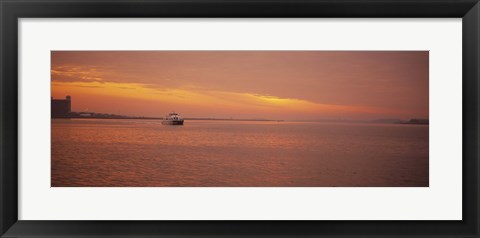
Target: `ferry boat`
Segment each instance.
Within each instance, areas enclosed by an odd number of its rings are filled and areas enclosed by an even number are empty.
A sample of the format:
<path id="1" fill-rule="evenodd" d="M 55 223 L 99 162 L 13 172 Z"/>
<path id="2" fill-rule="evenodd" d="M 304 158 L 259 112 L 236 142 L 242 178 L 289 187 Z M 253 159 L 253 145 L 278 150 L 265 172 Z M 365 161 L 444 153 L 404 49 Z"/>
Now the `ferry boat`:
<path id="1" fill-rule="evenodd" d="M 165 125 L 183 125 L 184 123 L 184 119 L 178 114 L 174 112 L 173 112 L 171 113 L 170 113 L 166 116 L 163 119 L 162 124 Z"/>

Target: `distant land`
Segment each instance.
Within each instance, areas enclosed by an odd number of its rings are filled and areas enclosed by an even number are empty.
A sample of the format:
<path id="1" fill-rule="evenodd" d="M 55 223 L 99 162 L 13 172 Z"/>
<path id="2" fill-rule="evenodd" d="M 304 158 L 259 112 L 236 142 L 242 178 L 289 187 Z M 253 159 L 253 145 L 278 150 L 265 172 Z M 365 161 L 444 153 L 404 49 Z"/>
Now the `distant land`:
<path id="1" fill-rule="evenodd" d="M 412 119 L 408 120 L 394 119 L 380 119 L 371 121 L 373 123 L 384 123 L 403 124 L 413 124 L 428 125 L 429 123 L 429 119 Z"/>
<path id="2" fill-rule="evenodd" d="M 397 123 L 400 124 L 418 124 L 427 125 L 429 124 L 429 120 L 427 119 L 411 119 L 408 121 L 402 121 Z"/>
<path id="3" fill-rule="evenodd" d="M 159 120 L 163 120 L 163 117 L 156 117 L 134 116 L 121 115 L 105 113 L 99 113 L 86 111 L 78 112 L 71 111 L 72 97 L 67 95 L 65 99 L 55 99 L 51 96 L 51 118 L 59 118 L 68 119 L 72 118 L 93 119 L 140 119 Z M 352 120 L 340 118 L 334 119 L 299 120 L 268 119 L 258 118 L 253 118 L 247 119 L 243 118 L 226 118 L 196 117 L 194 118 L 183 118 L 186 120 L 205 120 L 228 121 L 272 121 L 281 122 L 285 121 L 312 122 L 321 122 L 344 123 L 367 123 L 390 124 L 403 124 L 426 125 L 430 124 L 428 119 L 411 119 L 407 120 L 387 118 L 388 119 L 362 120 Z"/>
<path id="4" fill-rule="evenodd" d="M 163 120 L 163 117 L 132 116 L 112 114 L 106 113 L 84 112 L 71 112 L 66 115 L 58 116 L 52 116 L 52 118 L 63 119 L 125 119 L 134 119 L 157 120 Z M 429 123 L 429 119 L 412 119 L 408 120 L 396 119 L 386 119 L 364 120 L 325 119 L 320 119 L 318 120 L 299 120 L 297 121 L 312 122 L 327 122 L 350 123 L 364 123 L 387 124 L 405 124 L 428 125 Z M 248 119 L 230 118 L 193 117 L 191 118 L 183 118 L 186 120 L 202 120 L 225 121 L 271 121 L 280 122 L 289 121 L 291 120 L 273 119 L 258 119 L 252 118 Z"/>
<path id="5" fill-rule="evenodd" d="M 52 118 L 63 119 L 120 119 L 136 119 L 157 120 L 163 120 L 163 117 L 155 117 L 135 116 L 131 116 L 112 114 L 105 113 L 85 112 L 71 112 L 67 114 L 59 116 L 52 116 Z M 280 122 L 285 120 L 260 119 L 246 119 L 224 118 L 184 118 L 184 120 L 206 120 L 229 121 L 276 121 Z"/>

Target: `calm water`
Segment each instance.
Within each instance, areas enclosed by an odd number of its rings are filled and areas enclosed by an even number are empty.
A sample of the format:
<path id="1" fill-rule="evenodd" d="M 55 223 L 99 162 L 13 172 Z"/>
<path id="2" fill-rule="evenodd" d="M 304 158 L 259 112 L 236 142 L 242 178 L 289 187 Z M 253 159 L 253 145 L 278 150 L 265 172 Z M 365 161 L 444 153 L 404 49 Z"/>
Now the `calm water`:
<path id="1" fill-rule="evenodd" d="M 428 186 L 428 126 L 416 125 L 361 124 L 286 122 L 187 121 L 184 126 L 163 126 L 159 121 L 151 120 L 53 119 L 52 124 L 52 186 L 140 186 L 144 187 L 161 186 L 345 186 Z"/>

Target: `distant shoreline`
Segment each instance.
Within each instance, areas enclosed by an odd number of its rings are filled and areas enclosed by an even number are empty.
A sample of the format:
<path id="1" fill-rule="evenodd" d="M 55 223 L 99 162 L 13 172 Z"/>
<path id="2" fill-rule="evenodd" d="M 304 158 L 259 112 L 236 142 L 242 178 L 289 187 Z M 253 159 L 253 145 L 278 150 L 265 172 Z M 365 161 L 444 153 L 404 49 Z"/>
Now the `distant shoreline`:
<path id="1" fill-rule="evenodd" d="M 347 123 L 351 123 L 374 124 L 386 124 L 409 125 L 429 125 L 428 121 L 419 121 L 414 119 L 407 121 L 347 121 L 339 120 L 341 121 L 329 120 L 285 120 L 263 119 L 245 119 L 223 118 L 184 118 L 184 120 L 197 121 L 241 121 L 264 122 L 314 122 Z M 84 117 L 79 116 L 77 117 L 54 117 L 50 119 L 113 119 L 136 120 L 162 120 L 165 118 L 159 117 L 130 117 L 126 116 L 110 117 L 94 117 L 96 116 Z"/>
<path id="2" fill-rule="evenodd" d="M 122 117 L 93 117 L 89 116 L 91 117 L 54 117 L 50 119 L 131 119 L 152 120 L 162 120 L 165 118 L 159 117 L 126 117 L 128 116 Z M 198 120 L 219 121 L 251 121 L 278 122 L 282 122 L 286 120 L 281 120 L 261 119 L 239 119 L 219 118 L 184 118 L 184 120 Z"/>

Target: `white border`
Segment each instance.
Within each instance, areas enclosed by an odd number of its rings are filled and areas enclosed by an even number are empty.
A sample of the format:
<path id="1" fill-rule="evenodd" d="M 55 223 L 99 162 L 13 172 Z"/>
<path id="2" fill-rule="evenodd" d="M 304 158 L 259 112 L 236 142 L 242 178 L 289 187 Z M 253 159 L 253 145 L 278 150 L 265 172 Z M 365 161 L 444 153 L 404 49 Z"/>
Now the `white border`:
<path id="1" fill-rule="evenodd" d="M 97 220 L 110 219 L 114 220 L 253 219 L 377 220 L 460 220 L 462 216 L 461 208 L 462 108 L 462 64 L 461 19 L 20 19 L 19 25 L 19 220 Z M 50 188 L 50 50 L 430 50 L 430 188 Z"/>

